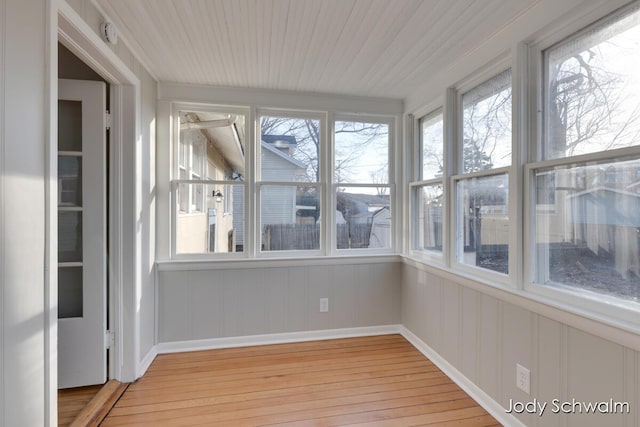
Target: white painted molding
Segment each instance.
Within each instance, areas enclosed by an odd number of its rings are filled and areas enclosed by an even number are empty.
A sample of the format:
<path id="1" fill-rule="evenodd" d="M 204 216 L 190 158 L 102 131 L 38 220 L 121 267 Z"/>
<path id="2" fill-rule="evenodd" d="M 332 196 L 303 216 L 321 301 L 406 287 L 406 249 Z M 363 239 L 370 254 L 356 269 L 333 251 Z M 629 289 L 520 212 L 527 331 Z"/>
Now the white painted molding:
<path id="1" fill-rule="evenodd" d="M 156 267 L 159 272 L 168 271 L 191 271 L 233 269 L 271 268 L 282 267 L 311 266 L 342 265 L 354 265 L 388 263 L 401 262 L 402 258 L 398 255 L 388 255 L 350 256 L 321 256 L 309 258 L 273 258 L 251 259 L 230 259 L 182 260 L 156 261 Z"/>
<path id="2" fill-rule="evenodd" d="M 218 86 L 161 82 L 158 87 L 158 99 L 179 102 L 195 102 L 210 103 L 215 100 L 215 104 L 239 105 L 244 106 L 253 105 L 259 108 L 266 107 L 271 108 L 316 111 L 331 111 L 345 113 L 376 115 L 395 115 L 399 121 L 404 110 L 404 102 L 400 99 L 351 96 L 336 94 L 314 93 L 292 91 L 235 87 L 222 87 Z"/>
<path id="3" fill-rule="evenodd" d="M 104 78 L 112 84 L 117 83 L 139 85 L 140 83 L 138 78 L 89 26 L 66 1 L 57 1 L 58 35 L 61 43 Z"/>
<path id="4" fill-rule="evenodd" d="M 146 355 L 139 363 L 136 369 L 136 379 L 142 377 L 146 372 L 151 364 L 155 359 L 158 354 L 157 347 L 153 346 Z"/>
<path id="5" fill-rule="evenodd" d="M 446 360 L 442 357 L 419 338 L 404 326 L 401 326 L 400 332 L 412 345 L 432 362 L 490 414 L 503 425 L 511 427 L 527 427 L 512 415 L 506 413 L 504 409 L 501 405 L 474 383 L 465 376 Z"/>
<path id="6" fill-rule="evenodd" d="M 5 311 L 5 295 L 4 297 L 6 278 L 5 219 L 5 183 L 5 164 L 4 166 L 6 137 L 5 132 L 5 107 L 7 104 L 5 96 L 5 58 L 7 34 L 6 29 L 6 1 L 0 2 L 0 70 L 3 70 L 0 74 L 0 106 L 0 216 L 0 310 Z M 4 384 L 0 391 L 0 413 L 5 414 L 5 362 L 4 364 L 5 354 L 4 344 L 5 342 L 5 335 L 4 316 L 0 316 L 0 353 L 0 384 Z M 49 406 L 53 400 L 50 393 L 46 397 Z M 46 382 L 51 390 L 49 377 L 48 378 Z M 45 354 L 45 357 L 50 358 L 50 354 Z M 50 414 L 54 411 L 49 410 Z"/>
<path id="7" fill-rule="evenodd" d="M 107 21 L 114 21 L 116 25 L 117 29 L 120 34 L 118 38 L 118 43 L 122 43 L 127 46 L 133 55 L 140 63 L 150 76 L 156 81 L 159 81 L 149 65 L 151 63 L 145 51 L 141 47 L 139 43 L 131 35 L 127 27 L 121 23 L 118 19 L 114 20 L 114 16 L 118 17 L 113 11 L 112 6 L 106 2 L 104 6 L 95 0 L 90 0 L 90 2 L 103 17 Z"/>
<path id="8" fill-rule="evenodd" d="M 185 341 L 181 341 L 160 343 L 155 346 L 157 354 L 184 352 L 228 348 L 276 344 L 302 342 L 332 339 L 397 334 L 404 328 L 400 325 L 381 325 L 383 326 L 363 327 L 323 330 L 244 336 Z"/>

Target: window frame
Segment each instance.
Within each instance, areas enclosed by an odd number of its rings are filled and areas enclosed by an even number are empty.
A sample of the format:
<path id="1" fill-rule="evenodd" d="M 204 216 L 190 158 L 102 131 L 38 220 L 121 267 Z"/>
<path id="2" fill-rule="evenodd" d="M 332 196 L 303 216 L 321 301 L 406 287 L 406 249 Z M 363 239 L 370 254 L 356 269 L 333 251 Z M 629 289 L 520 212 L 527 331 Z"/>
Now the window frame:
<path id="1" fill-rule="evenodd" d="M 327 251 L 328 255 L 344 257 L 348 256 L 387 255 L 398 253 L 399 247 L 396 236 L 396 232 L 399 228 L 398 223 L 400 212 L 396 188 L 396 137 L 397 125 L 395 117 L 386 115 L 382 116 L 367 114 L 336 113 L 331 114 L 330 121 L 330 144 L 328 176 L 329 180 L 327 199 L 327 208 L 330 213 L 330 221 L 326 225 L 329 229 L 327 234 L 330 246 Z M 340 187 L 353 188 L 379 188 L 383 186 L 389 188 L 389 209 L 391 214 L 390 229 L 390 248 L 337 248 L 337 218 L 335 212 L 337 212 L 337 192 Z M 351 122 L 387 125 L 388 132 L 387 143 L 388 180 L 386 184 L 364 183 L 353 183 L 337 181 L 335 177 L 336 146 L 335 129 L 336 122 Z"/>
<path id="2" fill-rule="evenodd" d="M 259 258 L 315 258 L 325 256 L 327 252 L 326 221 L 320 221 L 319 249 L 281 250 L 262 250 L 262 188 L 266 186 L 282 186 L 286 187 L 315 186 L 318 190 L 320 206 L 320 218 L 327 217 L 327 198 L 326 194 L 327 160 L 326 156 L 328 141 L 327 131 L 328 127 L 328 113 L 323 111 L 268 108 L 256 108 L 254 124 L 255 128 L 255 142 L 253 146 L 255 155 L 254 170 L 255 179 L 253 185 L 255 190 L 254 207 L 255 215 L 253 219 L 254 227 L 253 240 L 254 248 L 254 257 Z M 276 117 L 281 118 L 318 120 L 320 124 L 320 146 L 318 158 L 319 181 L 315 182 L 299 181 L 262 181 L 261 117 Z"/>
<path id="3" fill-rule="evenodd" d="M 169 170 L 170 208 L 170 256 L 172 260 L 204 260 L 227 259 L 239 259 L 249 257 L 249 252 L 245 243 L 243 252 L 229 252 L 177 253 L 177 218 L 184 216 L 206 216 L 206 202 L 203 201 L 203 210 L 196 212 L 180 213 L 180 203 L 178 191 L 179 184 L 197 184 L 217 186 L 221 187 L 225 185 L 244 185 L 243 214 L 246 218 L 249 214 L 249 193 L 248 188 L 251 172 L 249 167 L 251 160 L 251 151 L 249 137 L 250 109 L 245 107 L 204 103 L 178 102 L 171 102 L 170 107 L 171 114 L 170 127 L 170 166 Z M 202 179 L 181 179 L 179 176 L 180 170 L 186 170 L 179 162 L 180 151 L 180 111 L 207 112 L 244 115 L 245 153 L 244 152 L 245 174 L 243 181 Z M 208 164 L 205 145 L 202 162 L 203 174 L 207 178 Z M 187 152 L 187 163 L 191 165 L 192 150 L 190 143 Z M 190 167 L 186 169 L 187 176 L 191 177 Z M 246 237 L 248 227 L 245 226 L 243 233 Z M 189 195 L 189 208 L 191 205 L 191 189 Z M 203 190 L 203 197 L 206 201 L 206 192 Z"/>
<path id="4" fill-rule="evenodd" d="M 559 158 L 553 157 L 545 160 L 543 156 L 546 140 L 546 129 L 545 124 L 548 77 L 546 52 L 557 47 L 572 41 L 602 24 L 613 23 L 634 10 L 638 10 L 640 6 L 634 2 L 583 23 L 576 32 L 570 28 L 556 34 L 551 38 L 541 40 L 525 49 L 522 55 L 527 57 L 529 64 L 528 70 L 535 76 L 534 82 L 526 93 L 526 97 L 533 106 L 525 117 L 531 124 L 530 132 L 532 144 L 527 152 L 528 158 L 523 167 L 523 221 L 522 282 L 524 291 L 538 297 L 552 301 L 573 311 L 578 310 L 585 313 L 590 317 L 618 324 L 620 321 L 630 324 L 639 325 L 638 316 L 640 312 L 640 303 L 625 300 L 614 296 L 566 286 L 555 287 L 536 282 L 537 259 L 536 242 L 536 197 L 535 174 L 537 170 L 574 164 L 586 164 L 594 162 L 614 162 L 632 158 L 640 158 L 640 145 L 619 148 Z"/>
<path id="5" fill-rule="evenodd" d="M 414 143 L 412 173 L 413 180 L 408 184 L 409 228 L 409 238 L 408 245 L 409 253 L 413 255 L 439 265 L 444 265 L 447 258 L 449 240 L 447 231 L 449 227 L 448 186 L 449 174 L 447 173 L 449 168 L 448 153 L 448 122 L 444 102 L 438 102 L 415 121 L 414 131 L 416 144 Z M 442 222 L 442 251 L 435 251 L 417 248 L 415 244 L 416 234 L 420 229 L 418 225 L 420 208 L 416 203 L 417 193 L 425 187 L 435 185 L 442 185 L 443 191 Z M 430 120 L 441 115 L 443 124 L 443 144 L 442 151 L 443 171 L 442 176 L 423 180 L 424 158 L 424 145 L 422 127 L 423 120 Z"/>
<path id="6" fill-rule="evenodd" d="M 514 272 L 514 266 L 517 262 L 517 245 L 512 237 L 518 232 L 512 224 L 515 202 L 513 196 L 513 187 L 518 166 L 516 146 L 519 142 L 516 119 L 518 108 L 514 98 L 517 86 L 516 73 L 512 56 L 496 61 L 482 72 L 477 73 L 471 78 L 454 88 L 454 96 L 449 97 L 449 102 L 453 103 L 452 112 L 452 119 L 455 130 L 455 145 L 454 152 L 451 156 L 451 174 L 448 179 L 449 195 L 447 202 L 449 206 L 451 219 L 448 232 L 450 242 L 448 256 L 451 269 L 464 275 L 479 278 L 487 283 L 492 283 L 513 288 L 517 279 L 517 267 Z M 457 203 L 458 197 L 457 183 L 468 179 L 488 177 L 506 174 L 508 183 L 508 202 L 506 208 L 508 215 L 508 222 L 510 227 L 508 245 L 508 273 L 505 274 L 484 268 L 470 265 L 463 262 L 459 259 L 461 236 L 458 224 L 462 221 Z M 463 95 L 496 77 L 511 69 L 511 165 L 490 169 L 464 173 L 463 156 L 463 133 L 464 120 Z"/>

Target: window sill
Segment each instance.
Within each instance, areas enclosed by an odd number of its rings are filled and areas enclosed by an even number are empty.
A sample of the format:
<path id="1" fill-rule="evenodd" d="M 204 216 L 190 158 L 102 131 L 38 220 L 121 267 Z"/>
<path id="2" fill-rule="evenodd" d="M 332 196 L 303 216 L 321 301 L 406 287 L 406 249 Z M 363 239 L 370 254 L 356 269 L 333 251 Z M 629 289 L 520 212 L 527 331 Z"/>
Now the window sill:
<path id="1" fill-rule="evenodd" d="M 172 260 L 156 260 L 157 271 L 179 271 L 202 270 L 217 270 L 232 269 L 288 267 L 335 265 L 372 264 L 383 262 L 402 262 L 402 256 L 395 254 L 378 254 L 364 255 L 361 254 L 357 255 L 331 256 L 301 257 L 280 257 L 258 258 L 219 258 Z"/>

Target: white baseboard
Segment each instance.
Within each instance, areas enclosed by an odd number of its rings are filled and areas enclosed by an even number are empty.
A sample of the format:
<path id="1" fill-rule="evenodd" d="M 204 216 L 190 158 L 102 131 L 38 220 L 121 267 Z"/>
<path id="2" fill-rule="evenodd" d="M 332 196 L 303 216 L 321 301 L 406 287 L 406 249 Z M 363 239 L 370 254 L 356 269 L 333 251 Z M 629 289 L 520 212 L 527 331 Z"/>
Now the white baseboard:
<path id="1" fill-rule="evenodd" d="M 381 326 L 337 329 L 297 332 L 231 337 L 197 340 L 159 343 L 155 347 L 157 354 L 181 352 L 215 349 L 250 346 L 274 344 L 300 342 L 319 340 L 381 335 L 396 334 L 401 332 L 401 325 L 385 325 Z"/>
<path id="2" fill-rule="evenodd" d="M 136 378 L 140 378 L 144 375 L 155 358 L 158 355 L 157 346 L 153 346 L 146 355 L 143 359 L 138 365 L 136 372 Z"/>
<path id="3" fill-rule="evenodd" d="M 479 387 L 465 376 L 418 337 L 402 325 L 399 332 L 417 349 L 429 359 L 452 380 L 497 420 L 505 426 L 522 427 L 527 427 L 523 423 L 512 415 L 506 413 L 504 408 L 496 401 Z"/>

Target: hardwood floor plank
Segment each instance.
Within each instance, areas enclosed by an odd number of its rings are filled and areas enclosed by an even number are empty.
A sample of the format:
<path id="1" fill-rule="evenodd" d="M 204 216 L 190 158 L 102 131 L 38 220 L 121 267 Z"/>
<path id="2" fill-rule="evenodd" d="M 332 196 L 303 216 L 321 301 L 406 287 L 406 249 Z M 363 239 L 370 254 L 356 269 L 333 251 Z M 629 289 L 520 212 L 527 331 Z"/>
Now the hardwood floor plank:
<path id="1" fill-rule="evenodd" d="M 127 388 L 127 384 L 112 379 L 105 384 L 78 414 L 69 427 L 97 427 L 101 422 Z"/>
<path id="2" fill-rule="evenodd" d="M 409 354 L 398 354 L 398 357 L 381 359 L 371 357 L 351 358 L 343 360 L 339 360 L 308 362 L 275 363 L 271 366 L 226 369 L 222 368 L 210 369 L 203 372 L 187 373 L 158 376 L 141 379 L 132 386 L 132 392 L 145 389 L 161 388 L 168 384 L 173 384 L 178 377 L 181 382 L 188 383 L 206 382 L 214 378 L 218 380 L 235 381 L 241 379 L 252 378 L 265 373 L 271 376 L 287 373 L 314 372 L 331 371 L 338 367 L 345 369 L 357 367 L 361 368 L 379 365 L 382 360 L 391 359 L 387 362 L 388 366 L 409 362 L 418 362 L 427 367 L 436 368 L 430 363 L 426 362 L 421 355 Z"/>
<path id="3" fill-rule="evenodd" d="M 222 404 L 201 406 L 178 410 L 172 410 L 170 414 L 165 411 L 148 413 L 135 419 L 139 421 L 156 421 L 167 420 L 171 418 L 177 418 L 184 421 L 193 416 L 206 416 L 206 421 L 238 420 L 241 413 L 241 418 L 280 414 L 293 412 L 317 410 L 322 408 L 371 403 L 413 398 L 419 399 L 429 395 L 431 401 L 444 398 L 453 398 L 464 397 L 464 394 L 458 395 L 454 393 L 461 393 L 455 384 L 450 383 L 437 386 L 412 388 L 386 392 L 377 392 L 366 394 L 352 394 L 349 389 L 343 394 L 332 393 L 330 397 L 313 399 L 303 396 L 296 399 L 297 396 L 289 396 L 277 398 L 271 398 Z M 111 415 L 118 416 L 115 412 Z"/>
<path id="4" fill-rule="evenodd" d="M 358 387 L 312 387 L 301 387 L 289 389 L 263 391 L 252 393 L 230 395 L 200 399 L 179 400 L 172 402 L 114 408 L 112 412 L 113 416 L 168 410 L 217 405 L 240 403 L 247 406 L 254 405 L 278 405 L 295 402 L 304 402 L 332 398 L 341 398 L 346 396 L 390 393 L 396 391 L 404 391 L 430 387 L 437 392 L 445 392 L 458 387 L 441 373 L 438 377 L 420 380 L 412 380 L 401 382 L 390 382 Z M 239 406 L 238 409 L 245 409 Z"/>
<path id="5" fill-rule="evenodd" d="M 133 391 L 129 395 L 128 393 L 118 402 L 118 406 L 136 405 L 146 401 L 168 401 L 175 400 L 176 395 L 182 398 L 196 398 L 214 395 L 242 393 L 267 389 L 287 389 L 287 388 L 339 382 L 348 382 L 421 373 L 429 373 L 438 374 L 435 370 L 429 371 L 412 368 L 386 369 L 382 367 L 377 370 L 369 370 L 365 372 L 328 374 L 324 373 L 315 374 L 286 375 L 273 378 L 261 378 L 239 381 L 235 384 L 226 382 L 220 383 L 212 382 L 205 384 L 187 385 L 177 384 L 172 388 L 145 390 L 139 392 Z"/>
<path id="6" fill-rule="evenodd" d="M 58 393 L 58 426 L 69 426 L 80 412 L 99 391 L 103 385 L 98 385 L 96 386 L 91 386 L 59 390 Z"/>
<path id="7" fill-rule="evenodd" d="M 129 387 L 101 425 L 106 426 L 249 426 L 272 425 L 304 426 L 345 425 L 379 426 L 402 425 L 488 426 L 498 423 L 399 334 L 382 336 L 319 341 L 161 355 L 152 364 L 147 375 Z"/>

